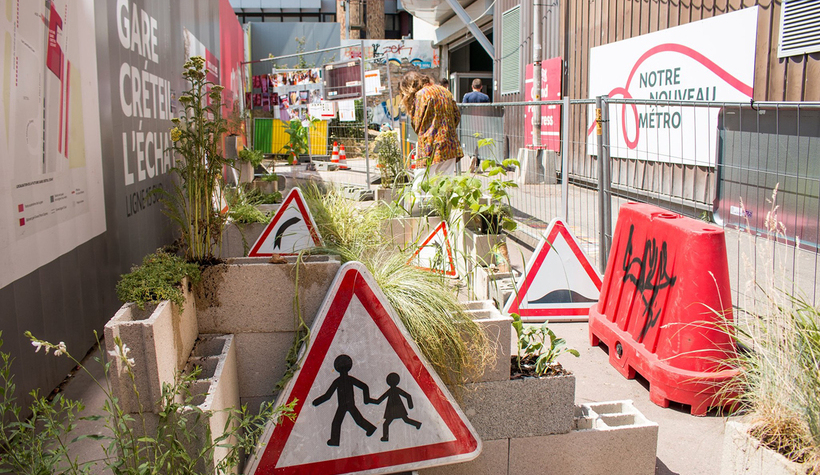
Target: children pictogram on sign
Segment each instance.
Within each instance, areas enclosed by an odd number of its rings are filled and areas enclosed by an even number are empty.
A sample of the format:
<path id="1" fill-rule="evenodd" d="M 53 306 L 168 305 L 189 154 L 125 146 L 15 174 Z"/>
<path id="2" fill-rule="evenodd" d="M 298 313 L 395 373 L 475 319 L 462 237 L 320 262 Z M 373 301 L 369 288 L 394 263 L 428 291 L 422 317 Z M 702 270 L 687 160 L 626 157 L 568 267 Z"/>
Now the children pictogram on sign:
<path id="1" fill-rule="evenodd" d="M 397 386 L 400 381 L 400 376 L 396 373 L 390 373 L 386 379 L 389 389 L 381 396 L 373 401 L 375 404 L 379 404 L 386 398 L 387 402 L 384 414 L 383 435 L 380 440 L 385 442 L 389 441 L 389 426 L 393 420 L 400 419 L 409 425 L 413 426 L 418 430 L 423 423 L 409 418 L 407 410 L 413 408 L 412 396 Z M 407 402 L 406 408 L 401 398 L 405 398 Z"/>
<path id="2" fill-rule="evenodd" d="M 313 400 L 313 406 L 317 406 L 329 400 L 335 391 L 337 395 L 338 406 L 331 425 L 331 437 L 327 442 L 327 446 L 339 446 L 342 423 L 345 417 L 349 413 L 358 426 L 365 430 L 368 437 L 376 431 L 376 427 L 364 418 L 356 405 L 354 395 L 354 388 L 358 387 L 363 393 L 365 403 L 373 402 L 369 395 L 369 386 L 356 378 L 348 374 L 354 364 L 350 356 L 343 354 L 335 358 L 334 367 L 339 373 L 339 377 L 335 379 L 328 390 L 321 396 Z"/>

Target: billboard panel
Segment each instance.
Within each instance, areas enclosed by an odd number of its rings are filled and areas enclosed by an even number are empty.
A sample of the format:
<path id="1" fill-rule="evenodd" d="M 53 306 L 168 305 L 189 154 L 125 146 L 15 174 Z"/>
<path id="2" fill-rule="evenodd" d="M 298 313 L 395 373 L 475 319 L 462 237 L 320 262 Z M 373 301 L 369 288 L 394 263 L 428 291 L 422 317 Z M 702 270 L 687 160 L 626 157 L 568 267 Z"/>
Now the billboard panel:
<path id="1" fill-rule="evenodd" d="M 754 7 L 590 49 L 589 95 L 593 98 L 602 95 L 618 98 L 674 101 L 747 102 L 753 95 L 754 66 L 758 7 Z M 691 165 L 716 166 L 718 108 L 667 106 L 620 105 L 610 109 L 611 156 Z M 588 128 L 588 148 L 594 155 L 596 134 L 594 121 Z M 590 117 L 595 117 L 594 111 L 590 110 Z"/>

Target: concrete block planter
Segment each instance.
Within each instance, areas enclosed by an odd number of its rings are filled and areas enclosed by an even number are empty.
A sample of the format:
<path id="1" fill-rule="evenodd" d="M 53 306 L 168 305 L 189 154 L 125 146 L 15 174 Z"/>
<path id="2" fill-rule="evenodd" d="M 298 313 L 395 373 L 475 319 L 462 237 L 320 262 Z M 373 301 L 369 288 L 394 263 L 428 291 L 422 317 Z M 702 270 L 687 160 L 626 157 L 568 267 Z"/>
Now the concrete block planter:
<path id="1" fill-rule="evenodd" d="M 499 296 L 498 291 L 499 287 L 506 289 L 512 287 L 514 282 L 518 279 L 518 275 L 511 272 L 497 272 L 491 267 L 475 267 L 471 274 L 473 289 L 476 299 L 481 300 L 494 300 L 492 296 Z"/>
<path id="2" fill-rule="evenodd" d="M 573 430 L 566 434 L 514 439 L 510 443 L 510 474 L 540 473 L 546 466 L 550 467 L 550 473 L 565 474 L 610 475 L 650 475 L 655 473 L 658 427 L 656 423 L 649 421 L 633 406 L 631 401 L 617 401 L 601 403 L 587 404 L 576 407 Z"/>
<path id="3" fill-rule="evenodd" d="M 222 237 L 222 247 L 220 257 L 224 259 L 239 257 L 245 257 L 252 246 L 261 234 L 267 225 L 266 223 L 260 223 L 240 224 L 231 222 L 225 227 Z"/>
<path id="4" fill-rule="evenodd" d="M 494 352 L 493 362 L 489 364 L 482 375 L 474 376 L 468 376 L 468 380 L 472 382 L 499 381 L 508 381 L 510 376 L 510 370 L 512 318 L 506 315 L 502 315 L 493 305 L 490 300 L 466 302 L 467 312 L 473 320 L 480 326 L 487 337 Z"/>
<path id="5" fill-rule="evenodd" d="M 263 193 L 267 194 L 271 194 L 279 190 L 279 185 L 278 181 L 268 181 L 257 179 L 252 182 L 252 188 L 257 189 Z"/>
<path id="6" fill-rule="evenodd" d="M 284 264 L 271 264 L 267 258 L 230 258 L 226 264 L 211 267 L 204 272 L 202 282 L 197 289 L 197 317 L 200 331 L 204 333 L 235 334 L 237 347 L 237 362 L 240 396 L 244 402 L 250 398 L 272 398 L 274 384 L 285 372 L 285 355 L 292 344 L 296 327 L 294 312 L 294 299 L 296 295 L 297 257 L 287 256 Z M 300 313 L 306 325 L 310 326 L 341 264 L 335 256 L 308 256 L 303 259 L 298 269 L 299 287 L 298 292 Z"/>
<path id="7" fill-rule="evenodd" d="M 400 247 L 404 247 L 409 244 L 421 244 L 426 237 L 441 223 L 441 218 L 436 216 L 427 216 L 423 217 L 401 217 L 395 218 L 385 221 L 383 229 L 386 235 L 392 236 L 395 244 Z M 451 246 L 456 244 L 451 240 Z"/>
<path id="8" fill-rule="evenodd" d="M 575 406 L 570 432 L 530 437 L 514 437 L 492 440 L 483 439 L 483 452 L 478 458 L 470 462 L 419 471 L 423 475 L 456 474 L 529 475 L 538 473 L 600 475 L 649 475 L 655 473 L 658 426 L 644 417 L 628 400 Z"/>
<path id="9" fill-rule="evenodd" d="M 464 256 L 460 260 L 466 263 L 464 274 L 470 273 L 474 267 L 486 267 L 498 263 L 495 255 L 498 245 L 507 240 L 505 234 L 481 234 L 474 231 L 469 228 L 464 229 L 463 238 L 463 250 Z"/>
<path id="10" fill-rule="evenodd" d="M 125 366 L 115 359 L 111 369 L 111 390 L 118 399 L 124 412 L 135 413 L 141 410 L 155 412 L 159 409 L 157 403 L 161 399 L 163 383 L 173 384 L 176 371 L 184 367 L 199 332 L 193 298 L 188 280 L 184 279 L 183 284 L 185 303 L 181 308 L 169 301 L 163 301 L 154 306 L 148 306 L 145 311 L 139 310 L 134 303 L 125 304 L 105 326 L 104 331 L 106 350 L 109 354 L 117 354 L 118 350 L 114 341 L 117 336 L 130 351 L 127 356 L 137 362 L 133 370 L 135 379 L 133 383 Z M 133 385 L 140 394 L 138 401 Z"/>
<path id="11" fill-rule="evenodd" d="M 483 441 L 501 439 L 541 436 L 553 434 L 564 434 L 571 431 L 573 423 L 575 387 L 575 376 L 570 375 L 557 377 L 537 378 L 527 378 L 516 380 L 483 382 L 467 384 L 462 392 L 462 400 L 461 407 Z"/>
<path id="12" fill-rule="evenodd" d="M 395 199 L 402 195 L 400 190 L 395 190 L 392 188 L 374 188 L 374 199 L 377 201 L 381 201 L 389 204 L 390 203 L 394 202 Z"/>
<path id="13" fill-rule="evenodd" d="M 809 468 L 806 464 L 792 462 L 782 455 L 764 446 L 750 435 L 748 425 L 737 421 L 728 421 L 725 426 L 724 441 L 720 475 L 730 475 L 742 473 L 752 475 L 787 475 L 806 474 Z"/>
<path id="14" fill-rule="evenodd" d="M 293 302 L 296 294 L 297 273 L 295 256 L 286 256 L 284 264 L 270 264 L 268 258 L 229 258 L 226 263 L 206 268 L 196 294 L 197 316 L 200 332 L 225 334 L 232 333 L 295 331 Z M 299 298 L 299 311 L 309 326 L 341 264 L 335 256 L 309 256 L 303 258 L 298 270 Z"/>
<path id="15" fill-rule="evenodd" d="M 196 433 L 200 445 L 197 450 L 209 445 L 223 433 L 229 418 L 228 410 L 239 409 L 239 392 L 235 337 L 231 335 L 201 335 L 188 361 L 187 371 L 193 371 L 196 366 L 202 369 L 190 392 L 197 396 L 193 402 L 206 416 L 206 420 L 197 426 Z M 214 466 L 205 466 L 204 460 L 200 468 L 203 473 L 214 473 L 215 463 L 224 458 L 230 451 L 225 447 L 215 447 L 214 452 Z M 236 439 L 230 438 L 218 445 L 232 444 Z M 205 429 L 210 428 L 210 437 Z"/>

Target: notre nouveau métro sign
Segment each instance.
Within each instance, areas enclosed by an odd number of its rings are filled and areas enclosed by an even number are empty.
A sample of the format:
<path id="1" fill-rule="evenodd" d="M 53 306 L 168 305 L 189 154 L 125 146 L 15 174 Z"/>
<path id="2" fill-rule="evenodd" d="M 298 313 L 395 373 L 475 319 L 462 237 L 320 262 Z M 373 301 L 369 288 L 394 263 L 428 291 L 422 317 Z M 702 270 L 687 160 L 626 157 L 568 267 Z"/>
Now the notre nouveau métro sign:
<path id="1" fill-rule="evenodd" d="M 754 65 L 758 8 L 754 7 L 590 49 L 589 97 L 605 95 L 616 98 L 674 101 L 748 102 L 753 93 Z M 610 109 L 610 128 L 611 156 L 691 165 L 712 166 L 716 164 L 718 107 L 619 105 Z M 596 150 L 594 121 L 588 130 L 588 145 L 590 150 Z"/>

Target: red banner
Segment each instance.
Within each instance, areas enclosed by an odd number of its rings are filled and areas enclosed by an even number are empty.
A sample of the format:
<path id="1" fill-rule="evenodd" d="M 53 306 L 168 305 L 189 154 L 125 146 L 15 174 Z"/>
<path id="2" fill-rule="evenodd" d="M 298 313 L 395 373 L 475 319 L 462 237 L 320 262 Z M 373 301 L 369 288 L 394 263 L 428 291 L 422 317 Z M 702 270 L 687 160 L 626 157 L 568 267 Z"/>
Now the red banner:
<path id="1" fill-rule="evenodd" d="M 542 105 L 541 110 L 541 144 L 538 148 L 553 151 L 560 151 L 560 129 L 561 107 L 557 105 Z M 541 101 L 561 100 L 561 86 L 563 63 L 561 57 L 556 57 L 541 62 L 542 73 L 541 78 Z M 533 108 L 538 106 L 527 106 L 525 113 L 525 140 L 527 148 L 533 148 Z M 533 101 L 533 64 L 528 64 L 526 68 L 525 89 L 525 101 Z"/>
<path id="2" fill-rule="evenodd" d="M 241 70 L 241 64 L 244 59 L 244 35 L 242 27 L 235 14 L 229 0 L 220 0 L 220 22 L 219 26 L 220 36 L 220 59 L 219 63 L 220 71 L 220 84 L 224 87 L 223 96 L 224 108 L 223 113 L 225 117 L 230 117 L 235 102 L 238 111 L 241 104 L 240 94 L 242 93 Z"/>

